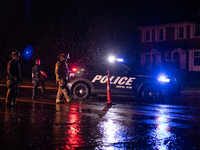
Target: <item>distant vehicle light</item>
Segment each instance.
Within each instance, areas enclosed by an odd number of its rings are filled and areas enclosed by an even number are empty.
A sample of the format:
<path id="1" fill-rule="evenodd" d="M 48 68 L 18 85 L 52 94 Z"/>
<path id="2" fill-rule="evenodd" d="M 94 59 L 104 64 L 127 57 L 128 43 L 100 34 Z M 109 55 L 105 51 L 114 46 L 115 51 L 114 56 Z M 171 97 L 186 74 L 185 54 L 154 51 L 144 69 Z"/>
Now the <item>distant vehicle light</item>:
<path id="1" fill-rule="evenodd" d="M 170 79 L 165 76 L 166 75 L 163 75 L 159 76 L 158 80 L 161 82 L 170 82 Z"/>

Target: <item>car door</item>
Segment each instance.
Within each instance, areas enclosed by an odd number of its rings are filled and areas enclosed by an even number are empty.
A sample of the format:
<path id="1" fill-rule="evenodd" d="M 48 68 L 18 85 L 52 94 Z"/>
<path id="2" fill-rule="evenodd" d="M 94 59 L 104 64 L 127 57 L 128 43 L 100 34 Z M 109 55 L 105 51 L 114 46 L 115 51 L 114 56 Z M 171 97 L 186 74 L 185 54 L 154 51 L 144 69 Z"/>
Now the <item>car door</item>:
<path id="1" fill-rule="evenodd" d="M 133 94 L 135 92 L 134 87 L 135 82 L 136 78 L 135 74 L 132 73 L 132 72 L 125 64 L 121 63 L 112 63 L 114 64 L 110 64 L 109 69 L 110 77 L 111 89 L 113 94 L 123 94 L 121 95 Z"/>
<path id="2" fill-rule="evenodd" d="M 96 94 L 97 93 L 104 93 L 104 95 L 107 91 L 107 78 L 108 64 L 104 63 L 97 63 L 99 64 L 92 65 L 92 67 L 90 69 L 88 77 L 89 80 L 92 84 L 94 88 Z"/>

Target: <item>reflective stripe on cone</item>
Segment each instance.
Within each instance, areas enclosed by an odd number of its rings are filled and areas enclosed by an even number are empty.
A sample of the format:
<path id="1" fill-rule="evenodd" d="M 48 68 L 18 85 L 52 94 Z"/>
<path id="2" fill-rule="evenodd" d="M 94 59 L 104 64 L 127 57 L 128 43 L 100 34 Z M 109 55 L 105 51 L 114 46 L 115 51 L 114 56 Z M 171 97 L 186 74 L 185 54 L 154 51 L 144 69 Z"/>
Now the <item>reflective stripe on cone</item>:
<path id="1" fill-rule="evenodd" d="M 108 70 L 107 81 L 107 104 L 112 104 L 111 98 L 111 94 L 110 81 L 109 72 Z"/>

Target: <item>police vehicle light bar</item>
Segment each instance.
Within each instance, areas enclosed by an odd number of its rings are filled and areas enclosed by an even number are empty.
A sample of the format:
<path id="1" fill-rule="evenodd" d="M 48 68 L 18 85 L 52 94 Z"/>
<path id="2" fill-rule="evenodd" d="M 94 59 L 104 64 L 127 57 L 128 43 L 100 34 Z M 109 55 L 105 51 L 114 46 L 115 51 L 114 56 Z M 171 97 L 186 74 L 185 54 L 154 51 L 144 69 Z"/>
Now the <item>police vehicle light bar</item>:
<path id="1" fill-rule="evenodd" d="M 113 62 L 117 59 L 113 56 L 111 56 L 108 58 L 109 62 Z"/>
<path id="2" fill-rule="evenodd" d="M 115 59 L 119 62 L 123 62 L 123 60 L 124 59 L 120 58 Z"/>
<path id="3" fill-rule="evenodd" d="M 109 62 L 123 62 L 123 59 L 121 58 L 115 58 L 115 56 L 111 56 L 108 58 Z"/>

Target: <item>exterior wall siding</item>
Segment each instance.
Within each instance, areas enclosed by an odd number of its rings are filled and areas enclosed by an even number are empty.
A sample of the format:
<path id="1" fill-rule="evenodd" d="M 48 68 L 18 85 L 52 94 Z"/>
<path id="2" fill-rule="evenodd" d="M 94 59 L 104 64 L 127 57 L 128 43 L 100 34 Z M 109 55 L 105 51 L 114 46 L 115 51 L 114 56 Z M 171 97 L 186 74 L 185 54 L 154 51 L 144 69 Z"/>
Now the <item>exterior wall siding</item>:
<path id="1" fill-rule="evenodd" d="M 139 39 L 139 49 L 141 53 L 141 65 L 142 67 L 147 66 L 151 68 L 155 65 L 160 65 L 168 63 L 174 64 L 174 66 L 181 70 L 194 71 L 200 71 L 200 37 L 194 37 L 194 27 L 194 23 L 183 22 L 183 23 L 168 24 L 144 27 L 139 27 L 140 38 Z M 150 30 L 151 32 L 151 41 L 147 42 L 146 43 L 144 39 L 145 37 L 145 30 Z M 163 40 L 159 41 L 159 33 L 160 29 L 162 30 L 164 34 L 163 36 Z M 151 61 L 154 59 L 156 62 Z M 152 57 L 157 57 L 155 58 Z M 148 60 L 145 59 L 150 59 Z"/>

